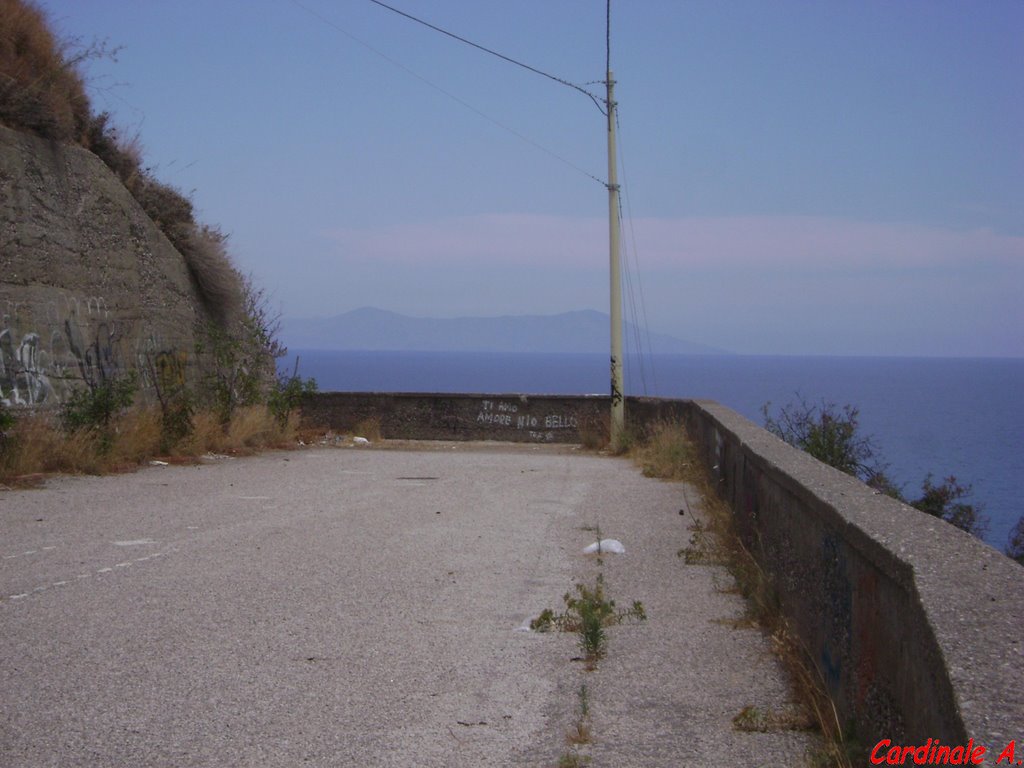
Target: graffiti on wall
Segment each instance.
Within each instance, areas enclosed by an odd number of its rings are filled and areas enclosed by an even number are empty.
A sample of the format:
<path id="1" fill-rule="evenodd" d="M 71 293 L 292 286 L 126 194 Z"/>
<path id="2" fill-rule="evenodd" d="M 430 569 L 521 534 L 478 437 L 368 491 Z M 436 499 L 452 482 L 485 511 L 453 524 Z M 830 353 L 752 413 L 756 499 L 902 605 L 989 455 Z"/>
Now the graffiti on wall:
<path id="1" fill-rule="evenodd" d="M 551 443 L 555 438 L 555 430 L 579 429 L 577 415 L 571 413 L 567 414 L 552 413 L 536 416 L 520 411 L 517 403 L 503 400 L 499 401 L 483 400 L 475 422 L 481 426 L 489 426 L 506 427 L 526 432 L 531 440 Z"/>

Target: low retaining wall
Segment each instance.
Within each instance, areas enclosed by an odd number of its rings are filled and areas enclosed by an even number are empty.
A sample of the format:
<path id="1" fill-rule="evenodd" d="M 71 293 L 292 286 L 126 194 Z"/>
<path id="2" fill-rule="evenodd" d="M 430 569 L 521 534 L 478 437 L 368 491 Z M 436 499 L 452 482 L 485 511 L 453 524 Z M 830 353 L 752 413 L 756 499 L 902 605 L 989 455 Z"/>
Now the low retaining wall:
<path id="1" fill-rule="evenodd" d="M 969 742 L 986 747 L 987 765 L 1013 740 L 1018 740 L 1017 759 L 1024 759 L 1024 568 L 964 532 L 887 497 L 781 441 L 729 409 L 712 402 L 627 398 L 627 423 L 641 426 L 660 419 L 684 422 L 733 511 L 740 534 L 775 583 L 783 609 L 811 655 L 836 702 L 842 726 L 855 725 L 857 735 L 869 748 L 884 738 L 896 745 L 922 745 L 930 738 L 951 746 Z M 313 396 L 304 408 L 307 420 L 347 432 L 363 421 L 376 418 L 384 438 L 564 442 L 607 433 L 608 397 L 347 393 L 324 393 Z"/>
<path id="2" fill-rule="evenodd" d="M 707 401 L 688 405 L 684 418 L 734 515 L 742 536 L 775 582 L 783 607 L 819 668 L 838 707 L 841 724 L 855 723 L 858 736 L 870 748 L 882 738 L 902 745 L 922 745 L 931 737 L 952 746 L 969 742 L 987 747 L 985 764 L 993 764 L 1010 741 L 1018 740 L 1017 760 L 1024 758 L 1024 568 L 961 530 L 875 492 L 862 483 L 811 458 L 725 407 Z"/>

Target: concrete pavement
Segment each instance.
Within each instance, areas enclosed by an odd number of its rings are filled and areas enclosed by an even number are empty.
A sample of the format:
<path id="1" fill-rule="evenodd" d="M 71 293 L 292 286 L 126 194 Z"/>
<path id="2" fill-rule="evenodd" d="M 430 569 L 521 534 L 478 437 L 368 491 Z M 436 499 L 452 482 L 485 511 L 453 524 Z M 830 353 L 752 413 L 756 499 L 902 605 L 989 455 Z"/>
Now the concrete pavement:
<path id="1" fill-rule="evenodd" d="M 413 766 L 554 765 L 571 750 L 564 735 L 577 717 L 579 687 L 587 685 L 594 742 L 579 749 L 598 766 L 798 765 L 810 740 L 806 733 L 739 733 L 731 720 L 744 706 L 784 709 L 788 697 L 780 669 L 760 633 L 727 624 L 743 612 L 738 598 L 717 589 L 728 579 L 719 567 L 685 565 L 675 554 L 689 540 L 681 486 L 644 478 L 629 461 L 582 454 L 567 447 L 431 444 L 428 450 L 318 449 L 218 461 L 198 467 L 156 467 L 117 477 L 53 479 L 41 490 L 0 492 L 0 766 Z M 570 659 L 578 655 L 574 636 L 523 631 L 543 607 L 562 608 L 561 596 L 580 580 L 590 582 L 600 566 L 610 595 L 622 605 L 639 598 L 648 609 L 647 623 L 610 628 L 608 657 L 591 673 Z M 627 554 L 596 559 L 581 554 L 595 526 L 625 544 Z"/>

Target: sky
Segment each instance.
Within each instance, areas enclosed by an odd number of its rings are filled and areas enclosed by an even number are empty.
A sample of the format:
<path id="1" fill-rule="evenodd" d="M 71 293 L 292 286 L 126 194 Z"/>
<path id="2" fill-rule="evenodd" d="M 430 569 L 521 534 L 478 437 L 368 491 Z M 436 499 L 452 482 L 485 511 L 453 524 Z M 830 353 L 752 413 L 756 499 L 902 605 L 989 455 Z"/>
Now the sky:
<path id="1" fill-rule="evenodd" d="M 742 353 L 931 356 L 1024 356 L 1024 3 L 1019 0 L 830 0 L 612 0 L 611 53 L 619 112 L 619 181 L 623 187 L 624 262 L 629 266 L 627 306 L 654 331 Z M 609 307 L 607 121 L 593 101 L 577 90 L 441 35 L 366 0 L 38 0 L 62 36 L 118 47 L 117 57 L 91 60 L 84 69 L 95 111 L 110 111 L 125 136 L 137 135 L 158 178 L 190 194 L 202 221 L 226 231 L 236 265 L 265 287 L 284 317 L 327 317 L 368 305 L 421 317 L 540 314 Z M 603 97 L 606 45 L 605 0 L 388 0 L 401 10 Z"/>

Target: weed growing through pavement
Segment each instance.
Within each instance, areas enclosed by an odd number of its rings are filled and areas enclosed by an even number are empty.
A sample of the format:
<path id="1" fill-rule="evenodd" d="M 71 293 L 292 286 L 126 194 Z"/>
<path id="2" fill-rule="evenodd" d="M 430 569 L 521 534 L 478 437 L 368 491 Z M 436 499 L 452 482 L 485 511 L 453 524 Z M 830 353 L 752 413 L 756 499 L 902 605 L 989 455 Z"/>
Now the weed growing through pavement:
<path id="1" fill-rule="evenodd" d="M 591 764 L 591 758 L 588 756 L 584 756 L 574 753 L 566 753 L 559 759 L 558 768 L 579 768 Z"/>
<path id="2" fill-rule="evenodd" d="M 606 597 L 603 574 L 598 573 L 594 587 L 580 583 L 576 584 L 575 593 L 569 591 L 562 597 L 566 607 L 564 612 L 557 614 L 551 609 L 546 609 L 530 623 L 530 629 L 541 632 L 554 630 L 578 633 L 580 647 L 589 666 L 593 667 L 606 653 L 606 640 L 605 627 L 616 625 L 629 621 L 643 621 L 647 619 L 645 609 L 640 601 L 634 601 L 629 609 L 617 610 L 614 601 Z"/>
<path id="3" fill-rule="evenodd" d="M 708 526 L 699 520 L 695 520 L 688 528 L 691 534 L 688 546 L 678 551 L 677 555 L 683 558 L 686 564 L 723 565 L 725 564 L 719 556 L 718 549 L 712 533 Z"/>
<path id="4" fill-rule="evenodd" d="M 733 723 L 737 730 L 748 732 L 767 732 L 791 730 L 810 730 L 817 727 L 806 711 L 798 710 L 783 711 L 767 710 L 752 706 L 747 706 L 733 718 Z"/>
<path id="5" fill-rule="evenodd" d="M 573 726 L 571 730 L 567 733 L 566 738 L 567 742 L 572 745 L 590 744 L 592 737 L 590 727 L 588 723 L 584 720 L 580 718 Z"/>
<path id="6" fill-rule="evenodd" d="M 580 688 L 578 695 L 580 704 L 579 708 L 581 717 L 588 717 L 590 713 L 589 700 L 589 694 L 587 686 L 584 682 Z"/>
<path id="7" fill-rule="evenodd" d="M 566 739 L 569 744 L 576 746 L 584 744 L 589 744 L 592 740 L 592 736 L 589 718 L 590 711 L 588 690 L 585 683 L 580 686 L 578 694 L 579 701 L 578 716 L 570 731 L 566 734 Z"/>

